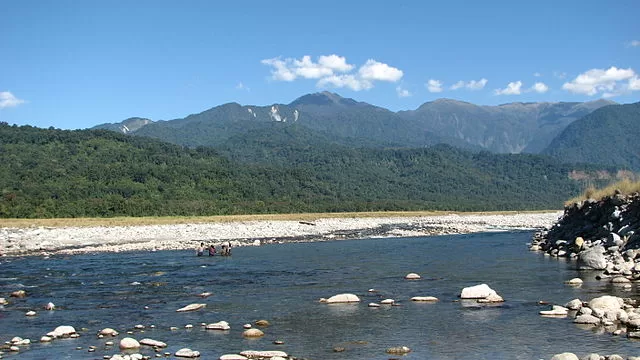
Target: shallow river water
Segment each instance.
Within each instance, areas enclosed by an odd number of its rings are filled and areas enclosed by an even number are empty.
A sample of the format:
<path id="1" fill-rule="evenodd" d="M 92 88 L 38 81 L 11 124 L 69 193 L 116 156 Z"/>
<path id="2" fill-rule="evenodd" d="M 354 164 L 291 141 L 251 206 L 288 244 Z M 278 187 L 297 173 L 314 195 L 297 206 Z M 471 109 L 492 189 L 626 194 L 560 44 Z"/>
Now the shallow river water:
<path id="1" fill-rule="evenodd" d="M 200 352 L 202 359 L 216 359 L 224 354 L 250 350 L 281 350 L 299 358 L 314 359 L 517 359 L 550 359 L 553 354 L 570 351 L 582 356 L 592 353 L 640 356 L 640 342 L 594 330 L 577 328 L 569 318 L 544 318 L 537 313 L 550 307 L 537 304 L 541 300 L 561 305 L 575 298 L 587 300 L 605 293 L 633 298 L 637 290 L 622 292 L 594 279 L 593 274 L 576 271 L 574 262 L 555 259 L 527 251 L 526 244 L 532 236 L 529 231 L 448 236 L 374 239 L 290 244 L 235 248 L 232 257 L 196 257 L 194 251 L 172 251 L 92 254 L 71 256 L 0 258 L 0 295 L 12 303 L 0 308 L 0 341 L 5 342 L 16 336 L 32 339 L 33 343 L 15 354 L 5 351 L 4 359 L 100 359 L 120 352 L 117 346 L 121 337 L 150 338 L 169 343 L 161 354 L 187 347 Z M 460 302 L 458 298 L 462 287 L 487 283 L 507 301 L 497 306 Z M 59 339 L 47 344 L 38 343 L 40 337 L 60 325 L 71 325 L 81 333 L 78 339 Z M 358 294 L 362 301 L 358 304 L 330 305 L 319 303 L 317 299 L 345 292 Z M 263 329 L 266 335 L 258 339 L 244 339 L 242 325 L 266 318 L 272 325 Z M 222 321 L 230 322 L 231 331 L 204 330 L 199 324 Z M 107 326 L 121 332 L 117 338 L 97 339 L 96 333 Z M 206 309 L 180 314 L 174 310 L 192 303 L 207 303 Z M 384 353 L 391 346 L 407 346 L 413 351 L 404 357 Z M 391 297 L 400 305 L 369 308 L 367 304 Z M 436 303 L 411 303 L 412 296 L 435 296 L 441 300 Z M 579 289 L 565 285 L 564 281 L 579 276 L 586 280 Z M 11 292 L 23 288 L 29 296 L 24 299 L 8 298 Z M 410 272 L 421 274 L 422 280 L 408 281 L 403 277 Z M 41 309 L 49 300 L 57 305 L 55 312 Z M 143 346 L 139 353 L 155 356 L 153 349 Z M 24 316 L 29 309 L 37 311 L 37 317 Z M 213 292 L 212 296 L 202 299 L 197 295 L 204 292 Z M 345 352 L 333 352 L 334 347 L 345 347 Z M 137 324 L 145 325 L 145 330 L 134 330 Z M 283 345 L 272 344 L 275 339 L 284 341 Z M 88 346 L 96 346 L 95 352 L 88 352 Z M 106 341 L 113 341 L 115 346 L 105 346 Z"/>

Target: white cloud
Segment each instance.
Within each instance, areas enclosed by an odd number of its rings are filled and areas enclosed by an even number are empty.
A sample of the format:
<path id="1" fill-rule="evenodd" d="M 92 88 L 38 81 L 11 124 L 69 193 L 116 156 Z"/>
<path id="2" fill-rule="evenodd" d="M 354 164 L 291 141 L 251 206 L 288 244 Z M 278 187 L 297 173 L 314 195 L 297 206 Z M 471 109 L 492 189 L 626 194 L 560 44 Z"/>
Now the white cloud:
<path id="1" fill-rule="evenodd" d="M 7 91 L 2 91 L 4 92 L 0 92 L 0 109 L 17 106 L 25 102 L 24 100 L 16 98 L 11 92 Z"/>
<path id="2" fill-rule="evenodd" d="M 633 91 L 639 91 L 640 89 L 640 79 L 637 75 L 629 79 L 628 90 Z"/>
<path id="3" fill-rule="evenodd" d="M 337 56 L 339 55 L 331 54 L 333 55 L 323 56 L 325 55 L 319 57 L 318 62 L 321 66 L 332 69 L 339 72 L 346 72 L 351 71 L 354 67 L 353 65 L 347 64 L 345 57 Z"/>
<path id="4" fill-rule="evenodd" d="M 427 83 L 425 85 L 430 93 L 438 93 L 443 91 L 442 86 L 444 85 L 441 81 L 433 79 L 429 79 Z"/>
<path id="5" fill-rule="evenodd" d="M 639 47 L 640 45 L 640 40 L 633 40 L 628 43 L 629 48 L 630 47 Z"/>
<path id="6" fill-rule="evenodd" d="M 452 90 L 456 90 L 464 87 L 465 86 L 465 82 L 461 80 L 453 84 L 450 88 Z"/>
<path id="7" fill-rule="evenodd" d="M 390 66 L 384 63 L 381 63 L 370 58 L 358 71 L 360 77 L 363 79 L 375 81 L 376 80 L 381 81 L 396 82 L 401 79 L 403 75 L 402 71 L 396 68 Z"/>
<path id="8" fill-rule="evenodd" d="M 565 72 L 554 71 L 553 74 L 553 76 L 559 79 L 565 79 L 567 77 L 567 73 Z"/>
<path id="9" fill-rule="evenodd" d="M 637 75 L 634 70 L 630 68 L 626 69 L 620 69 L 613 66 L 608 69 L 591 69 L 579 75 L 572 81 L 564 83 L 562 87 L 563 89 L 573 93 L 582 94 L 592 96 L 600 93 L 609 97 L 615 96 L 627 91 L 632 91 L 635 86 L 635 79 L 637 79 Z"/>
<path id="10" fill-rule="evenodd" d="M 540 77 L 543 75 L 541 73 L 537 72 L 536 72 L 532 75 L 535 77 Z"/>
<path id="11" fill-rule="evenodd" d="M 357 91 L 366 90 L 373 87 L 375 81 L 397 82 L 402 78 L 403 72 L 399 69 L 377 61 L 370 59 L 355 72 L 351 72 L 356 67 L 348 63 L 345 57 L 334 54 L 318 56 L 317 62 L 307 55 L 300 58 L 274 58 L 261 60 L 262 64 L 271 66 L 271 80 L 291 82 L 298 79 L 317 79 L 316 87 L 329 87 L 347 88 Z"/>
<path id="12" fill-rule="evenodd" d="M 536 82 L 531 88 L 531 90 L 536 92 L 539 93 L 544 93 L 548 91 L 549 89 L 549 87 L 545 84 L 542 82 Z"/>
<path id="13" fill-rule="evenodd" d="M 408 91 L 408 90 L 401 87 L 401 86 L 397 86 L 399 87 L 396 87 L 396 90 L 398 97 L 402 98 L 405 97 L 409 97 L 413 95 Z"/>
<path id="14" fill-rule="evenodd" d="M 470 90 L 480 90 L 484 88 L 488 81 L 486 78 L 483 78 L 479 80 L 478 81 L 474 80 L 469 81 L 465 83 L 465 82 L 461 80 L 457 82 L 450 87 L 451 90 L 456 90 L 464 87 Z"/>
<path id="15" fill-rule="evenodd" d="M 329 85 L 334 87 L 341 88 L 345 87 L 350 89 L 354 91 L 358 91 L 371 89 L 373 86 L 372 82 L 368 80 L 360 78 L 350 74 L 342 75 L 335 75 L 327 77 L 321 79 L 317 82 L 317 86 L 323 88 Z"/>
<path id="16" fill-rule="evenodd" d="M 496 95 L 517 95 L 521 94 L 522 81 L 518 81 L 516 82 L 510 82 L 505 89 L 496 89 L 495 92 Z"/>

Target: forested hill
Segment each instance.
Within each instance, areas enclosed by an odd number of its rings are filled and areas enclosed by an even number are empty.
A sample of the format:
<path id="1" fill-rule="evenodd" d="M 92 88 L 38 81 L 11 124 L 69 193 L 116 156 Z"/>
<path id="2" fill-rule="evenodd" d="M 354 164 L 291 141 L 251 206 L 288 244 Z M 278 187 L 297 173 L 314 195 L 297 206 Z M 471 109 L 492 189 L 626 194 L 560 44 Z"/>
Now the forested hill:
<path id="1" fill-rule="evenodd" d="M 576 121 L 570 125 L 557 137 L 551 143 L 544 151 L 544 153 L 567 161 L 615 165 L 627 168 L 636 171 L 640 171 L 640 102 L 631 104 L 606 106 Z"/>
<path id="2" fill-rule="evenodd" d="M 253 165 L 226 159 L 210 148 L 187 148 L 141 137 L 132 137 L 105 130 L 82 130 L 72 131 L 11 126 L 0 123 L 0 217 L 54 217 L 230 214 L 249 213 L 399 210 L 505 210 L 561 208 L 563 200 L 577 194 L 582 188 L 582 184 L 567 177 L 572 170 L 594 170 L 562 165 L 548 158 L 530 155 L 496 155 L 485 152 L 473 153 L 445 146 L 422 149 L 383 150 L 357 149 L 319 143 L 306 152 L 299 152 L 297 161 L 287 163 L 274 161 L 266 165 Z"/>

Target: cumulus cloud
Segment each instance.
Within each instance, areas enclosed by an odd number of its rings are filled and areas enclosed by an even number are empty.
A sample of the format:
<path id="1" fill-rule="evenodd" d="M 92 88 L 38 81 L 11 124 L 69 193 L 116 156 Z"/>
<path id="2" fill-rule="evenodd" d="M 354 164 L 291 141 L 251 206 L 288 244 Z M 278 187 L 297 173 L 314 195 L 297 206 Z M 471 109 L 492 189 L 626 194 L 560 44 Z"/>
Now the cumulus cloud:
<path id="1" fill-rule="evenodd" d="M 517 81 L 515 82 L 510 82 L 505 89 L 496 89 L 495 92 L 496 95 L 517 95 L 521 94 L 522 81 Z"/>
<path id="2" fill-rule="evenodd" d="M 465 88 L 471 90 L 480 90 L 484 88 L 488 81 L 487 79 L 483 78 L 477 81 L 473 80 L 466 82 L 465 82 L 461 80 L 453 84 L 450 88 L 452 90 L 456 90 L 461 88 Z"/>
<path id="3" fill-rule="evenodd" d="M 397 86 L 396 88 L 396 92 L 398 96 L 398 97 L 402 98 L 405 97 L 409 97 L 412 95 L 408 90 L 401 87 L 402 86 Z"/>
<path id="4" fill-rule="evenodd" d="M 370 89 L 374 86 L 374 82 L 378 81 L 397 82 L 402 78 L 403 72 L 399 69 L 372 59 L 367 60 L 357 71 L 352 72 L 356 67 L 348 63 L 345 57 L 334 54 L 319 56 L 316 62 L 308 54 L 300 58 L 274 58 L 261 60 L 261 63 L 271 67 L 271 79 L 277 81 L 285 81 L 289 82 L 299 79 L 318 79 L 316 86 L 321 87 L 329 87 L 347 88 L 357 91 Z"/>
<path id="5" fill-rule="evenodd" d="M 401 79 L 403 75 L 402 71 L 396 68 L 383 63 L 381 63 L 370 58 L 358 71 L 359 74 L 362 79 L 371 80 L 375 80 L 392 82 L 396 82 Z"/>
<path id="6" fill-rule="evenodd" d="M 342 75 L 335 75 L 327 77 L 321 79 L 317 82 L 317 86 L 323 88 L 329 86 L 340 88 L 348 88 L 354 91 L 358 91 L 371 89 L 373 86 L 372 82 L 368 80 L 359 78 L 359 77 L 350 74 Z"/>
<path id="7" fill-rule="evenodd" d="M 634 91 L 638 76 L 632 68 L 622 69 L 613 66 L 608 69 L 591 69 L 579 75 L 572 81 L 564 83 L 562 87 L 563 89 L 573 93 L 592 96 L 600 93 L 606 97 L 612 97 L 628 91 Z"/>
<path id="8" fill-rule="evenodd" d="M 531 90 L 536 92 L 539 93 L 544 93 L 548 91 L 549 89 L 549 87 L 545 84 L 542 82 L 536 82 L 531 88 Z"/>
<path id="9" fill-rule="evenodd" d="M 640 78 L 637 76 L 635 76 L 629 80 L 628 89 L 631 91 L 639 91 L 640 89 Z"/>
<path id="10" fill-rule="evenodd" d="M 429 79 L 427 83 L 425 85 L 430 93 L 438 93 L 443 91 L 442 87 L 443 85 L 444 84 L 440 81 L 435 79 Z"/>
<path id="11" fill-rule="evenodd" d="M 11 92 L 7 91 L 4 91 L 0 92 L 0 109 L 11 107 L 15 107 L 25 102 L 25 101 L 14 96 Z"/>

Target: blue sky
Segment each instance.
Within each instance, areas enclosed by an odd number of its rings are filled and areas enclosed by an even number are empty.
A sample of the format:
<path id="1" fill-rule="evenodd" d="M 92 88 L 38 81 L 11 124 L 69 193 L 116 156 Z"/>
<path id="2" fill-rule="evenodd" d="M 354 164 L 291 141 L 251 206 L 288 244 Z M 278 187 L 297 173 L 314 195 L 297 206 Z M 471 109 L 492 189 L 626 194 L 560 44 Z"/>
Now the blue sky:
<path id="1" fill-rule="evenodd" d="M 179 118 L 231 101 L 250 106 L 289 102 L 307 93 L 326 90 L 396 111 L 411 109 L 438 98 L 450 98 L 487 105 L 515 102 L 554 101 L 587 101 L 606 97 L 621 103 L 638 102 L 640 97 L 640 1 L 392 1 L 183 1 L 39 1 L 23 0 L 0 2 L 0 120 L 12 124 L 68 129 L 85 128 L 106 122 L 118 122 L 134 115 L 159 120 Z"/>

